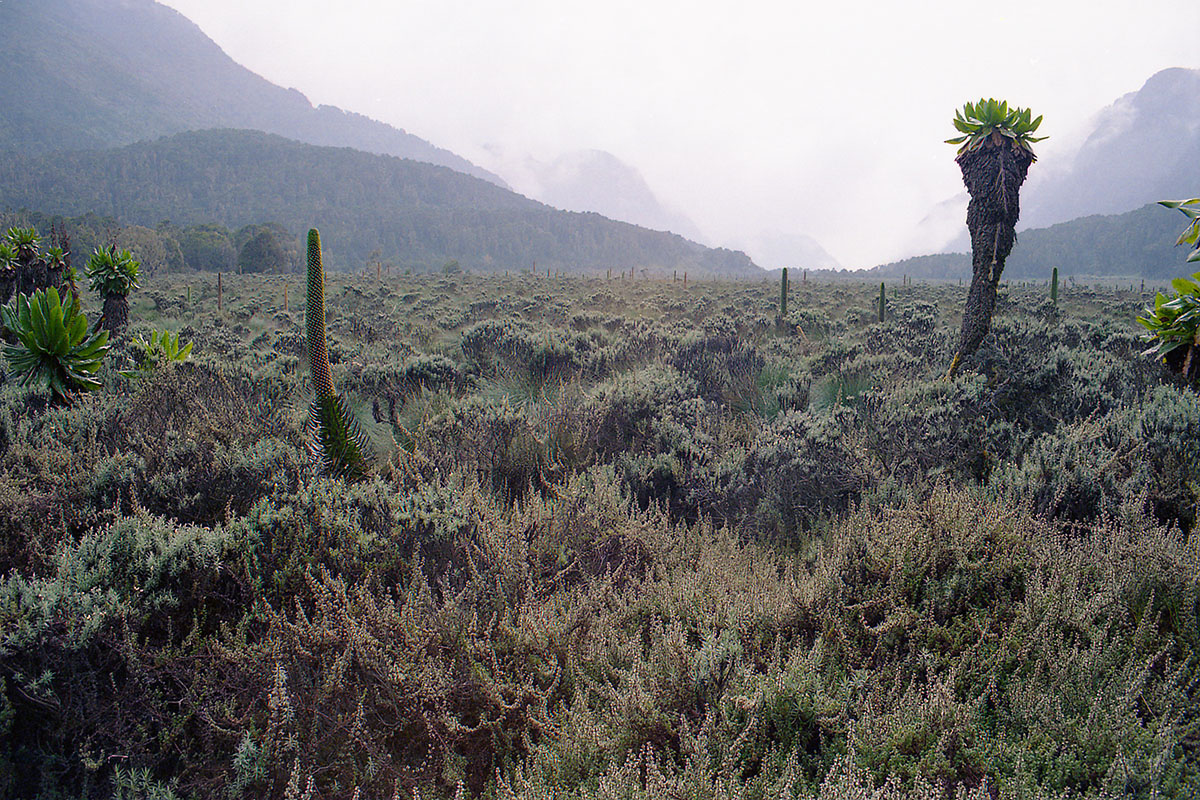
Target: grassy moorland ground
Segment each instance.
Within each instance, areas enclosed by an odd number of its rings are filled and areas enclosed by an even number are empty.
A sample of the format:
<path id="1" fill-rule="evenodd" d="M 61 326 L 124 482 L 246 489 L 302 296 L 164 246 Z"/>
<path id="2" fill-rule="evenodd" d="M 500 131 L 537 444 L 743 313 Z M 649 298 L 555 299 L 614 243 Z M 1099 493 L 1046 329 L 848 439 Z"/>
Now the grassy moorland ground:
<path id="1" fill-rule="evenodd" d="M 131 333 L 164 326 L 195 342 L 193 361 L 137 379 L 122 378 L 119 346 L 103 390 L 64 408 L 8 385 L 0 396 L 0 797 L 641 798 L 1195 797 L 1200 785 L 1200 551 L 1193 530 L 1200 473 L 1200 402 L 1141 352 L 1133 318 L 1145 299 L 1128 291 L 1065 289 L 1056 310 L 1042 288 L 1011 287 L 1001 298 L 991 338 L 955 380 L 943 381 L 966 289 L 953 286 L 889 286 L 886 322 L 877 322 L 877 285 L 793 283 L 787 320 L 775 322 L 779 285 L 629 282 L 535 277 L 332 278 L 328 289 L 331 354 L 339 389 L 351 397 L 379 454 L 372 476 L 351 486 L 312 475 L 303 430 L 309 388 L 297 276 L 284 309 L 283 278 L 225 277 L 221 312 L 211 278 L 150 280 L 133 298 Z"/>

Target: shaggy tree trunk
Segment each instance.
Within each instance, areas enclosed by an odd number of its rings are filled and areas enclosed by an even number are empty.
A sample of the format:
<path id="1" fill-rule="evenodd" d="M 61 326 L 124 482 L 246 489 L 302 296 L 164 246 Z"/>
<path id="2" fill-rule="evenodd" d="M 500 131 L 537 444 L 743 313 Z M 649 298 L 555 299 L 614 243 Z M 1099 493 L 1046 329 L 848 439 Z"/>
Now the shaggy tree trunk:
<path id="1" fill-rule="evenodd" d="M 31 256 L 20 259 L 13 268 L 0 271 L 0 305 L 6 304 L 13 296 L 20 294 L 31 296 L 36 291 L 52 287 L 59 288 L 62 282 L 63 267 L 56 267 L 46 260 Z"/>
<path id="2" fill-rule="evenodd" d="M 1005 261 L 1016 241 L 1015 228 L 1019 215 L 1019 191 L 1034 157 L 1027 150 L 1013 148 L 1005 138 L 1000 145 L 988 144 L 962 154 L 957 158 L 970 199 L 967 216 L 967 224 L 971 236 L 973 276 L 964 312 L 958 350 L 951 368 L 952 374 L 964 358 L 975 352 L 987 334 L 995 304 L 997 288 Z"/>
<path id="3" fill-rule="evenodd" d="M 109 331 L 113 336 L 126 328 L 128 321 L 128 296 L 117 294 L 106 295 L 103 302 L 101 327 Z"/>
<path id="4" fill-rule="evenodd" d="M 1181 347 L 1172 351 L 1163 359 L 1170 370 L 1183 376 L 1187 381 L 1189 385 L 1195 385 L 1200 378 L 1200 353 L 1196 352 L 1200 349 L 1200 334 L 1197 334 L 1197 338 L 1186 347 Z"/>
<path id="5" fill-rule="evenodd" d="M 14 294 L 14 289 L 16 281 L 16 275 L 15 270 L 0 268 L 0 305 L 6 305 Z"/>
<path id="6" fill-rule="evenodd" d="M 17 267 L 15 293 L 33 296 L 34 291 L 46 289 L 49 285 L 49 272 L 47 263 L 31 253 L 21 258 Z"/>

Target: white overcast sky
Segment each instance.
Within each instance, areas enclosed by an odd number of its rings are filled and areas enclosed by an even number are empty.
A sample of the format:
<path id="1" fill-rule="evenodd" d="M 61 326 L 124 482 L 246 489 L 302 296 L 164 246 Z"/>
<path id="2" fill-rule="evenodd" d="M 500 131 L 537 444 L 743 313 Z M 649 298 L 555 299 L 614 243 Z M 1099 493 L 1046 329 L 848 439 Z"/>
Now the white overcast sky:
<path id="1" fill-rule="evenodd" d="M 1166 66 L 1200 67 L 1200 2 L 1193 0 L 1039 0 L 890 2 L 883 0 L 809 2 L 618 0 L 400 0 L 163 0 L 196 23 L 237 61 L 275 83 L 301 90 L 315 103 L 336 105 L 394 124 L 486 166 L 487 145 L 548 160 L 570 150 L 594 148 L 611 152 L 640 170 L 661 200 L 690 216 L 713 243 L 736 243 L 766 230 L 812 235 L 847 267 L 868 266 L 906 254 L 914 227 L 936 203 L 962 190 L 949 138 L 953 111 L 966 100 L 995 95 L 1044 115 L 1041 169 L 1077 139 L 1092 115 Z"/>

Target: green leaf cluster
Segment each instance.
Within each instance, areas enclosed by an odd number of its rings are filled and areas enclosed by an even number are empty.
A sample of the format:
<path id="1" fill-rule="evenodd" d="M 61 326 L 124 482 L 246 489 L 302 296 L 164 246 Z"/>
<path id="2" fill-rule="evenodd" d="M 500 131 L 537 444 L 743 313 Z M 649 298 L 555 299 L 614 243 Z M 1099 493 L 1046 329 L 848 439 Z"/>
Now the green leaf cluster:
<path id="1" fill-rule="evenodd" d="M 973 151 L 989 143 L 994 146 L 1001 146 L 1007 142 L 1015 149 L 1022 149 L 1033 155 L 1032 144 L 1047 138 L 1033 136 L 1042 122 L 1043 116 L 1033 118 L 1031 110 L 1017 107 L 1010 108 L 1007 102 L 990 99 L 981 99 L 976 103 L 967 102 L 961 110 L 956 111 L 953 125 L 962 135 L 945 141 L 947 143 L 960 145 L 959 154 Z"/>
<path id="2" fill-rule="evenodd" d="M 1136 320 L 1150 332 L 1145 335 L 1146 340 L 1154 344 L 1143 353 L 1160 359 L 1179 348 L 1197 344 L 1197 337 L 1200 332 L 1200 271 L 1187 278 L 1177 278 L 1171 281 L 1177 294 L 1170 299 L 1161 292 L 1157 293 L 1153 307 L 1148 307 Z"/>
<path id="3" fill-rule="evenodd" d="M 1187 262 L 1200 262 L 1200 198 L 1193 198 L 1183 201 L 1159 201 L 1159 205 L 1180 210 L 1191 221 L 1177 239 L 1176 245 L 1190 245 L 1193 249 L 1187 258 Z"/>
<path id="4" fill-rule="evenodd" d="M 126 377 L 135 377 L 154 370 L 165 364 L 180 363 L 188 359 L 194 343 L 188 342 L 181 347 L 178 333 L 174 334 L 166 330 L 152 330 L 147 338 L 137 334 L 130 344 L 135 353 L 135 369 L 120 373 Z"/>
<path id="5" fill-rule="evenodd" d="M 0 272 L 15 272 L 17 266 L 19 262 L 16 249 L 7 241 L 0 241 Z"/>
<path id="6" fill-rule="evenodd" d="M 90 280 L 90 290 L 99 292 L 103 297 L 128 295 L 130 291 L 138 287 L 138 277 L 139 263 L 128 250 L 117 250 L 114 245 L 107 248 L 97 248 L 89 258 L 86 267 L 86 273 Z"/>
<path id="7" fill-rule="evenodd" d="M 53 267 L 66 267 L 67 253 L 61 247 L 53 246 L 46 251 L 46 261 Z"/>
<path id="8" fill-rule="evenodd" d="M 1172 279 L 1171 283 L 1176 292 L 1175 296 L 1169 298 L 1160 292 L 1156 294 L 1154 306 L 1148 308 L 1136 320 L 1149 331 L 1144 338 L 1153 345 L 1143 353 L 1160 359 L 1181 348 L 1200 345 L 1200 271 L 1188 277 Z M 1200 197 L 1182 201 L 1159 201 L 1161 206 L 1178 209 L 1191 221 L 1174 244 L 1189 244 L 1194 249 L 1187 258 L 1187 262 L 1200 262 Z"/>
<path id="9" fill-rule="evenodd" d="M 37 256 L 41 240 L 35 228 L 10 227 L 6 232 L 5 241 L 16 252 L 19 257 L 28 257 Z"/>
<path id="10" fill-rule="evenodd" d="M 5 345 L 3 352 L 10 366 L 11 373 L 23 386 L 38 381 L 59 399 L 68 400 L 74 392 L 99 389 L 102 383 L 96 375 L 109 348 L 107 331 L 89 332 L 86 317 L 81 313 L 77 301 L 64 305 L 56 288 L 35 291 L 32 296 L 20 295 L 0 310 L 4 325 L 17 339 L 17 343 Z"/>

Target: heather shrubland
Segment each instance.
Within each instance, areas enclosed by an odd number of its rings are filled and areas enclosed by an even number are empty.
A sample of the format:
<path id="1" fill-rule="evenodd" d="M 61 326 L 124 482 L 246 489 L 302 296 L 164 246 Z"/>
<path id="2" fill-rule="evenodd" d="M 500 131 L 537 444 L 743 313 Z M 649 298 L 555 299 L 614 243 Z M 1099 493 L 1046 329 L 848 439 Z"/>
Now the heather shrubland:
<path id="1" fill-rule="evenodd" d="M 946 284 L 888 287 L 885 321 L 879 323 L 877 284 L 793 282 L 782 318 L 777 283 L 683 283 L 532 276 L 330 276 L 326 290 L 329 359 L 337 392 L 354 412 L 371 447 L 371 471 L 357 482 L 322 476 L 308 456 L 304 422 L 311 398 L 300 277 L 224 276 L 220 311 L 215 279 L 200 275 L 145 278 L 99 375 L 104 387 L 65 403 L 9 380 L 0 390 L 0 797 L 91 798 L 559 798 L 896 798 L 1193 797 L 1200 788 L 1200 551 L 1195 535 L 1200 402 L 1179 373 L 1145 356 L 1134 317 L 1148 299 L 1137 293 L 1070 286 L 1050 305 L 1047 286 L 1001 285 L 989 334 L 948 379 L 966 288 Z M 144 363 L 138 344 L 168 331 L 194 346 L 189 360 Z"/>

